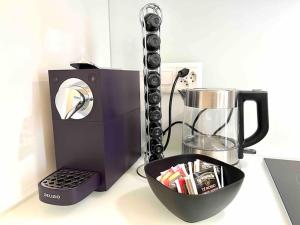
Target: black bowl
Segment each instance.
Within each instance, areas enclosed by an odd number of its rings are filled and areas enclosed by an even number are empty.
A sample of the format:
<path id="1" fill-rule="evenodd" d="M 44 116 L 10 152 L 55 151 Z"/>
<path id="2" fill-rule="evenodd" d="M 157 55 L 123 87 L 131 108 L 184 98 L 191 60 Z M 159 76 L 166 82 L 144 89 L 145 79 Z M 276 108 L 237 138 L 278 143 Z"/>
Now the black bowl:
<path id="1" fill-rule="evenodd" d="M 186 222 L 195 222 L 206 219 L 218 213 L 226 207 L 234 198 L 238 192 L 242 184 L 244 178 L 244 174 L 240 169 L 220 161 L 207 156 L 196 154 L 188 154 L 186 155 L 180 155 L 166 158 L 149 163 L 145 167 L 145 171 L 149 185 L 156 196 L 165 206 L 169 210 L 175 215 Z M 190 161 L 192 162 L 199 159 L 214 164 L 223 166 L 224 182 L 224 187 L 214 192 L 200 195 L 190 195 L 177 193 L 177 192 L 168 188 L 155 179 L 160 175 L 160 172 L 168 169 L 180 163 L 186 163 Z"/>

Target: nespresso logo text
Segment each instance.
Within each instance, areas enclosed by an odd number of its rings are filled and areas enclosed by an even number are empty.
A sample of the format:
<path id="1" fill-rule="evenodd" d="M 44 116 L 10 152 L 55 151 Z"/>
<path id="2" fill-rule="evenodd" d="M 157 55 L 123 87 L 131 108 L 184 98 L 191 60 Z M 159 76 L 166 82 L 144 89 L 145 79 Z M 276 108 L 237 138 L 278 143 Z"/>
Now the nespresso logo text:
<path id="1" fill-rule="evenodd" d="M 60 195 L 56 194 L 58 195 L 52 194 L 44 193 L 44 197 L 50 198 L 53 199 L 60 199 Z"/>

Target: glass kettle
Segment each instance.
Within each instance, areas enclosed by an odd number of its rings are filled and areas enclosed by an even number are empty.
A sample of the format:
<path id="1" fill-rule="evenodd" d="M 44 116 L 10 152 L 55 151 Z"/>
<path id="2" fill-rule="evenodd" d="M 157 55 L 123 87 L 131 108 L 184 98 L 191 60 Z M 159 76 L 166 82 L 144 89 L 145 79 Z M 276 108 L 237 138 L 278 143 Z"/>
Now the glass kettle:
<path id="1" fill-rule="evenodd" d="M 241 91 L 234 89 L 187 89 L 180 92 L 184 100 L 185 104 L 183 126 L 183 139 L 182 148 L 184 154 L 195 153 L 206 155 L 220 160 L 232 165 L 236 165 L 243 156 L 244 152 L 255 153 L 255 150 L 247 150 L 245 148 L 255 144 L 264 138 L 267 133 L 269 128 L 268 113 L 268 103 L 267 92 L 258 90 L 248 91 Z M 249 138 L 244 137 L 244 101 L 255 101 L 257 106 L 257 129 Z"/>

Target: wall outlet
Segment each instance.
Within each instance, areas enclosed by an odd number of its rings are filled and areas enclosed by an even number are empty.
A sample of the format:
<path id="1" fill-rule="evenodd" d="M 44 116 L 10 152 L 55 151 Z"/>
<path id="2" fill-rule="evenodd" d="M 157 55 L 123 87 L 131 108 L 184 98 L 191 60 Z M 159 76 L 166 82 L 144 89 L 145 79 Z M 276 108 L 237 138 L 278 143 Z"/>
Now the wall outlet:
<path id="1" fill-rule="evenodd" d="M 177 75 L 178 71 L 179 71 L 184 68 L 188 68 L 190 70 L 188 75 L 187 76 L 183 78 L 179 78 L 176 85 L 175 91 L 177 90 L 194 88 L 198 88 L 202 87 L 202 63 L 193 63 L 188 62 L 184 63 L 162 63 L 161 70 L 161 91 L 165 93 L 170 93 L 172 86 L 173 83 Z"/>

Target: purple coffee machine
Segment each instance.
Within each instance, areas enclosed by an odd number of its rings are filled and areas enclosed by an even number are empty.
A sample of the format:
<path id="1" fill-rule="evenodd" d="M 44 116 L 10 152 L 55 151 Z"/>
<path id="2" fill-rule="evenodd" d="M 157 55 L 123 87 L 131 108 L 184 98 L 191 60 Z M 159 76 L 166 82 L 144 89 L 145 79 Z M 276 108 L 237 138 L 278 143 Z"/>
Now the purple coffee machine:
<path id="1" fill-rule="evenodd" d="M 58 205 L 71 205 L 81 200 L 93 191 L 104 191 L 110 188 L 117 179 L 141 156 L 140 101 L 139 72 L 122 70 L 100 69 L 59 70 L 49 70 L 49 79 L 55 151 L 57 171 L 49 175 L 38 184 L 40 200 L 46 203 Z"/>

